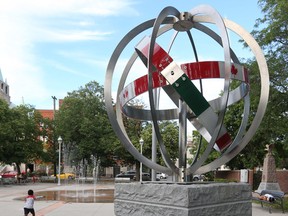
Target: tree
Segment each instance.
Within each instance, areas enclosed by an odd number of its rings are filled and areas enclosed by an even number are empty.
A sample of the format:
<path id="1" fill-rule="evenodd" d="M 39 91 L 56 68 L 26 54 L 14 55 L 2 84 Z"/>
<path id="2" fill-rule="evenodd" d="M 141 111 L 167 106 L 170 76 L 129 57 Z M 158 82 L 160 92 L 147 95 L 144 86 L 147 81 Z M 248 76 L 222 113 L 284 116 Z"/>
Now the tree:
<path id="1" fill-rule="evenodd" d="M 114 161 L 109 159 L 111 159 L 113 155 L 109 147 L 114 140 L 111 139 L 112 131 L 105 108 L 104 99 L 104 89 L 95 81 L 91 81 L 83 87 L 80 87 L 79 90 L 68 93 L 68 96 L 64 98 L 63 103 L 55 117 L 57 134 L 62 136 L 64 143 L 71 154 L 72 160 L 79 162 L 85 160 L 90 161 L 92 155 L 101 161 L 101 165 L 109 166 Z"/>
<path id="2" fill-rule="evenodd" d="M 254 137 L 241 153 L 231 161 L 229 162 L 229 166 L 237 168 L 251 168 L 262 165 L 265 154 L 265 146 L 268 144 L 275 144 L 275 149 L 274 153 L 278 167 L 288 167 L 287 158 L 288 149 L 287 145 L 288 115 L 288 96 L 287 91 L 288 83 L 288 67 L 287 63 L 288 59 L 288 16 L 286 12 L 288 9 L 287 0 L 259 0 L 258 3 L 265 17 L 257 19 L 252 34 L 258 42 L 261 47 L 264 51 L 269 70 L 270 78 L 270 91 L 269 100 L 266 113 L 258 130 Z M 251 90 L 253 99 L 251 102 L 252 115 L 259 101 L 260 86 L 258 86 L 259 81 L 259 77 L 255 76 L 251 76 L 251 86 L 255 87 Z M 254 59 L 247 59 L 246 64 L 250 74 L 257 74 L 259 70 L 257 65 Z M 228 125 L 231 121 L 233 114 L 237 113 L 237 108 L 229 109 L 231 114 L 227 123 Z"/>
<path id="3" fill-rule="evenodd" d="M 11 112 L 9 108 L 7 103 L 4 100 L 0 99 L 0 161 L 4 162 L 4 157 L 6 157 L 6 153 L 5 152 L 8 145 L 9 147 L 9 143 L 12 139 L 13 140 L 12 121 L 12 117 Z"/>
<path id="4" fill-rule="evenodd" d="M 54 131 L 54 120 L 52 120 L 48 118 L 43 118 L 41 123 L 40 124 L 43 140 L 43 151 L 42 162 L 47 163 L 53 163 L 53 172 L 56 177 L 57 156 L 56 147 L 57 142 L 56 139 L 56 137 Z"/>
<path id="5" fill-rule="evenodd" d="M 11 109 L 9 109 L 7 104 L 0 99 L 1 126 L 1 130 L 0 147 L 0 160 L 5 163 L 10 164 L 15 163 L 17 168 L 18 173 L 20 174 L 20 164 L 25 163 L 32 162 L 37 159 L 40 159 L 42 155 L 43 149 L 42 143 L 39 139 L 41 133 L 39 125 L 42 119 L 40 113 L 36 112 L 32 106 L 26 105 L 21 105 Z"/>
<path id="6" fill-rule="evenodd" d="M 137 119 L 133 119 L 123 115 L 123 122 L 127 135 L 136 149 L 140 152 L 140 145 L 139 141 L 141 137 L 144 141 L 143 150 L 143 155 L 151 159 L 152 145 L 152 124 L 146 121 L 142 121 Z M 174 162 L 178 156 L 178 127 L 176 122 L 170 121 L 161 121 L 159 125 L 163 141 L 171 158 Z M 139 180 L 139 175 L 140 165 L 139 161 L 134 158 L 123 146 L 117 138 L 113 144 L 114 152 L 114 156 L 116 156 L 122 164 L 127 166 L 136 164 L 136 180 Z M 143 102 L 135 100 L 130 102 L 129 106 L 133 106 L 138 109 L 143 109 L 145 106 Z M 157 146 L 157 164 L 165 165 L 160 152 L 159 146 Z M 145 170 L 145 166 L 143 169 Z"/>
<path id="7" fill-rule="evenodd" d="M 287 90 L 288 86 L 288 67 L 287 63 L 288 59 L 288 16 L 286 12 L 288 9 L 287 1 L 283 0 L 259 0 L 258 2 L 261 7 L 265 17 L 257 19 L 255 26 L 255 28 L 252 33 L 262 48 L 265 52 L 270 75 L 270 95 L 267 110 L 262 124 L 260 128 L 260 133 L 266 137 L 266 144 L 275 144 L 275 156 L 278 166 L 284 167 L 288 166 L 287 160 L 288 146 L 287 136 L 288 124 L 288 106 L 287 102 L 288 98 Z"/>
<path id="8" fill-rule="evenodd" d="M 172 161 L 176 162 L 176 160 L 179 156 L 178 143 L 179 145 L 179 128 L 176 121 L 163 121 L 159 123 L 159 128 L 162 138 L 163 142 Z M 151 158 L 152 144 L 152 125 L 151 123 L 147 123 L 143 129 L 142 133 L 141 133 L 143 138 L 145 141 L 143 148 L 144 155 L 149 158 Z M 159 145 L 157 145 L 157 162 L 161 165 L 165 166 L 165 163 L 161 155 Z"/>
<path id="9" fill-rule="evenodd" d="M 208 144 L 207 140 L 205 140 L 199 132 L 200 131 L 193 131 L 192 138 L 193 145 L 192 146 L 189 150 L 191 155 L 193 155 L 193 158 L 189 158 L 187 163 L 191 165 L 201 158 L 202 155 L 206 149 Z M 204 164 L 207 164 L 213 161 L 220 156 L 220 153 L 217 151 L 213 149 L 206 160 Z"/>

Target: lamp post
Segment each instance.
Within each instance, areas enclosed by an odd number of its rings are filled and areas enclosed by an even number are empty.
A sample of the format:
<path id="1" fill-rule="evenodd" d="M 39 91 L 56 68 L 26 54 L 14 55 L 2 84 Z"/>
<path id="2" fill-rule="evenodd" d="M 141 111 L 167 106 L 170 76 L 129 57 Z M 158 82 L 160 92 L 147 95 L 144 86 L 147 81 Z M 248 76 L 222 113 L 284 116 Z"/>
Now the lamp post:
<path id="1" fill-rule="evenodd" d="M 54 155 L 53 160 L 53 164 L 54 170 L 53 171 L 55 178 L 56 176 L 56 171 L 57 171 L 56 169 L 57 165 L 56 150 L 56 143 L 55 128 L 55 116 L 56 104 L 56 100 L 57 100 L 56 96 L 51 96 L 53 100 L 53 153 Z"/>
<path id="2" fill-rule="evenodd" d="M 144 141 L 141 137 L 139 141 L 140 145 L 140 152 L 142 156 L 142 149 L 144 142 Z M 142 182 L 142 162 L 140 162 L 140 182 Z"/>
<path id="3" fill-rule="evenodd" d="M 58 183 L 59 187 L 61 184 L 60 180 L 61 168 L 61 145 L 63 140 L 62 140 L 61 136 L 58 137 L 59 151 L 59 159 L 58 174 Z"/>

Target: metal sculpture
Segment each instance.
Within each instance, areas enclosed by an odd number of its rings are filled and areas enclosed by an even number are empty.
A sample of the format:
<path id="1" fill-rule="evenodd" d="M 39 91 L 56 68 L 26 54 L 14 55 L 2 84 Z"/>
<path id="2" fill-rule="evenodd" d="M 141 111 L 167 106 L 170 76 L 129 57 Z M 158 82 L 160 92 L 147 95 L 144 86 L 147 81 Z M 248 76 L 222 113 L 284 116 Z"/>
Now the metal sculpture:
<path id="1" fill-rule="evenodd" d="M 107 68 L 105 86 L 105 101 L 110 121 L 115 132 L 127 150 L 137 159 L 152 169 L 169 174 L 173 173 L 181 177 L 179 181 L 183 180 L 183 174 L 201 174 L 212 170 L 226 163 L 238 154 L 248 143 L 258 128 L 266 110 L 269 92 L 269 76 L 266 61 L 261 49 L 252 36 L 239 25 L 229 20 L 222 18 L 216 10 L 207 5 L 200 5 L 187 12 L 179 12 L 175 7 L 167 7 L 162 10 L 157 18 L 142 23 L 127 33 L 117 46 L 111 57 Z M 249 88 L 249 74 L 240 62 L 230 46 L 227 29 L 231 30 L 246 42 L 254 54 L 259 66 L 261 82 L 261 93 L 258 107 L 250 126 L 247 130 L 250 105 Z M 150 160 L 141 154 L 134 146 L 127 135 L 123 124 L 122 113 L 129 117 L 153 122 L 155 134 L 166 166 L 162 166 Z M 169 31 L 175 31 L 168 50 L 172 47 L 174 40 L 179 32 L 186 32 L 192 48 L 196 61 L 191 63 L 183 64 L 179 66 L 173 59 L 156 41 L 157 37 Z M 200 62 L 198 58 L 191 31 L 193 28 L 210 36 L 218 45 L 223 47 L 224 61 L 218 61 Z M 179 145 L 179 167 L 170 159 L 159 130 L 158 121 L 179 119 Z M 187 118 L 209 143 L 203 153 L 197 156 L 193 164 L 187 168 L 185 158 L 187 141 L 186 130 Z M 133 41 L 135 37 L 147 30 L 152 28 L 152 33 L 141 40 L 135 47 L 135 51 L 127 63 L 119 82 L 115 107 L 112 100 L 112 81 L 116 64 L 127 45 Z M 208 102 L 191 80 L 207 78 L 224 78 L 223 96 Z M 228 133 L 223 122 L 227 107 L 239 101 L 244 100 L 243 117 L 236 137 L 232 139 Z M 177 107 L 176 109 L 159 110 L 155 104 L 155 97 L 154 90 L 160 88 L 164 90 Z M 132 66 L 138 56 L 147 67 L 147 74 L 138 78 L 125 86 L 125 82 Z M 129 106 L 129 101 L 148 91 L 150 106 L 150 110 L 140 109 Z M 220 157 L 208 164 L 203 165 L 213 148 L 221 153 Z M 238 80 L 242 83 L 235 90 L 229 91 L 230 79 Z M 203 24 L 214 24 L 220 33 L 218 34 Z"/>

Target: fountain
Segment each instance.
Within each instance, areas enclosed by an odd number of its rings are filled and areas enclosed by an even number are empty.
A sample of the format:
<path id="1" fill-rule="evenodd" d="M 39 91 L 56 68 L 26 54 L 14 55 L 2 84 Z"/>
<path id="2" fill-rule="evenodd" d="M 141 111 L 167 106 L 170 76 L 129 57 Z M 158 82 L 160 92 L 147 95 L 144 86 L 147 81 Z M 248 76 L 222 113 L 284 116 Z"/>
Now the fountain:
<path id="1" fill-rule="evenodd" d="M 114 185 L 110 186 L 105 185 L 105 187 L 98 187 L 98 178 L 100 161 L 97 156 L 91 155 L 92 173 L 92 177 L 86 177 L 85 172 L 86 174 L 86 168 L 88 164 L 87 160 L 82 161 L 76 169 L 76 172 L 79 173 L 79 177 L 76 178 L 74 183 L 71 183 L 71 181 L 65 180 L 64 187 L 57 187 L 57 190 L 53 190 L 37 191 L 36 194 L 39 199 L 36 200 L 42 201 L 46 201 L 51 200 L 68 202 L 83 203 L 114 203 Z M 17 200 L 24 200 L 24 197 L 21 197 Z"/>
<path id="2" fill-rule="evenodd" d="M 114 201 L 114 189 L 88 189 L 86 186 L 86 189 L 74 190 L 56 190 L 38 191 L 34 194 L 37 194 L 37 201 L 61 201 L 75 203 L 113 203 Z M 25 200 L 25 197 L 19 197 L 21 198 L 16 198 L 16 200 Z"/>

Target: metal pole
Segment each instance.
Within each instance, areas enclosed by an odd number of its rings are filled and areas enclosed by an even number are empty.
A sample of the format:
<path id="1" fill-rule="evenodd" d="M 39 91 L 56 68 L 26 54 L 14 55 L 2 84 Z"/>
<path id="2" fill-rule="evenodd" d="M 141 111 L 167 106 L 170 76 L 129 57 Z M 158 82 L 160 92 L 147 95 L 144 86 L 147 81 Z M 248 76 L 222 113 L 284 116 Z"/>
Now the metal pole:
<path id="1" fill-rule="evenodd" d="M 185 173 L 186 165 L 186 153 L 187 135 L 187 122 L 186 118 L 187 114 L 187 105 L 186 103 L 179 100 L 179 112 L 180 110 L 179 117 L 179 160 L 179 167 L 180 171 L 179 176 L 179 181 L 182 182 L 186 181 L 185 176 L 186 178 L 184 171 Z"/>
<path id="2" fill-rule="evenodd" d="M 142 182 L 142 162 L 140 162 L 140 182 Z M 140 145 L 141 153 L 142 156 L 142 145 Z"/>
<path id="3" fill-rule="evenodd" d="M 152 162 L 157 163 L 157 143 L 158 141 L 155 132 L 154 128 L 154 124 L 152 124 L 152 149 L 151 156 Z M 160 88 L 156 89 L 154 89 L 153 94 L 154 94 L 154 98 L 155 108 L 156 109 L 158 110 L 159 108 L 160 90 Z M 151 181 L 156 181 L 156 177 L 157 171 L 154 169 L 152 169 L 151 176 Z"/>
<path id="4" fill-rule="evenodd" d="M 61 170 L 60 172 L 61 168 L 61 142 L 59 142 L 59 160 L 58 175 L 58 185 L 61 185 L 60 178 Z"/>
<path id="5" fill-rule="evenodd" d="M 158 142 L 154 128 L 154 126 L 152 123 L 152 156 L 151 158 L 152 162 L 157 163 L 157 142 Z M 151 181 L 156 181 L 156 179 L 157 171 L 154 169 L 152 169 L 151 174 Z"/>
<path id="6" fill-rule="evenodd" d="M 61 149 L 62 139 L 60 135 L 58 139 L 59 149 L 59 162 L 58 166 L 59 164 L 58 169 L 58 186 L 62 185 L 61 184 L 60 176 L 61 172 Z"/>
<path id="7" fill-rule="evenodd" d="M 56 176 L 56 168 L 57 164 L 56 155 L 56 143 L 55 128 L 55 116 L 56 104 L 56 100 L 57 100 L 56 96 L 51 96 L 53 100 L 53 164 L 54 170 L 53 170 L 55 178 Z"/>
<path id="8" fill-rule="evenodd" d="M 140 152 L 142 156 L 142 149 L 144 141 L 142 138 L 141 138 L 139 142 L 140 144 Z M 142 182 L 142 162 L 140 162 L 140 182 Z"/>

